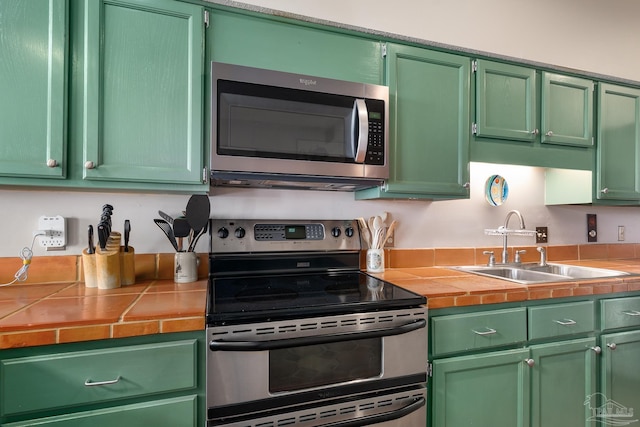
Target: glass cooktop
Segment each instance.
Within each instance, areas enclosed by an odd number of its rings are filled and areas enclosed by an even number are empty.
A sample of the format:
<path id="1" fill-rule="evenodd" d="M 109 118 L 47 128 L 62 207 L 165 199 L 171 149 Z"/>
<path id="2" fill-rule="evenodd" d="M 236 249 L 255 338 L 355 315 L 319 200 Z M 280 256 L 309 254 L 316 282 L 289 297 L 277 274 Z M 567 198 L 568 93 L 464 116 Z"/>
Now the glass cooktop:
<path id="1" fill-rule="evenodd" d="M 426 303 L 425 297 L 358 271 L 346 272 L 295 274 L 280 274 L 210 278 L 207 307 L 207 325 L 213 325 L 251 321 L 262 321 L 314 315 L 337 314 L 380 310 L 401 307 L 411 307 Z"/>

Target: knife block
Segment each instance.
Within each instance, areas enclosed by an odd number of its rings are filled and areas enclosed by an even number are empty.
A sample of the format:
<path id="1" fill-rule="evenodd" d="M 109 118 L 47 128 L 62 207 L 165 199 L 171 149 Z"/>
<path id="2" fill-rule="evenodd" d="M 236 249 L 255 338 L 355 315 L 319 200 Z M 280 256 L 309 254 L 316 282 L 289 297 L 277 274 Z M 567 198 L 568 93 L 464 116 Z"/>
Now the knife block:
<path id="1" fill-rule="evenodd" d="M 86 287 L 96 287 L 100 289 L 112 289 L 117 288 L 123 285 L 130 285 L 135 283 L 135 252 L 133 247 L 129 246 L 129 251 L 125 252 L 123 246 L 120 246 L 121 236 L 119 232 L 112 232 L 104 249 L 97 247 L 95 254 L 87 254 L 85 249 L 82 253 L 83 267 Z"/>

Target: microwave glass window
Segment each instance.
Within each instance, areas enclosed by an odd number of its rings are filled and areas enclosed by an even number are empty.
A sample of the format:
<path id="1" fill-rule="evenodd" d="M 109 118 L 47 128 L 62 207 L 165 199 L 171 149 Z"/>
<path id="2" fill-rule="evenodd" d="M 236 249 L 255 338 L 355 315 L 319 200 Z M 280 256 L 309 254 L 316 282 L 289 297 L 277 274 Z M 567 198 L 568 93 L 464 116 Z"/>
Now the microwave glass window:
<path id="1" fill-rule="evenodd" d="M 342 383 L 354 380 L 378 377 L 382 374 L 382 338 L 371 338 L 358 340 L 278 349 L 269 351 L 269 391 L 272 393 L 301 390 L 321 386 Z"/>

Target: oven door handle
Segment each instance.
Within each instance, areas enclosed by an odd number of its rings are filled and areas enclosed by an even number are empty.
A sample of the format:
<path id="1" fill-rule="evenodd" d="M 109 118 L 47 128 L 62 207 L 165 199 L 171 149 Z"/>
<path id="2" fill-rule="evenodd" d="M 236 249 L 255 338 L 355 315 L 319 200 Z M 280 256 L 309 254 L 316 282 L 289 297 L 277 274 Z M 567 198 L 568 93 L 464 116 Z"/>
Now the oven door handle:
<path id="1" fill-rule="evenodd" d="M 427 323 L 425 319 L 418 320 L 395 327 L 384 329 L 377 329 L 361 332 L 346 333 L 334 335 L 328 335 L 314 336 L 266 341 L 237 341 L 213 340 L 208 344 L 211 351 L 259 351 L 279 349 L 292 347 L 340 342 L 357 339 L 374 338 L 389 336 L 399 335 L 420 329 L 425 328 Z"/>
<path id="2" fill-rule="evenodd" d="M 358 427 L 367 426 L 380 423 L 394 420 L 402 418 L 422 408 L 426 403 L 425 397 L 420 397 L 420 398 L 405 406 L 399 409 L 376 415 L 367 416 L 339 422 L 324 425 L 327 427 Z"/>

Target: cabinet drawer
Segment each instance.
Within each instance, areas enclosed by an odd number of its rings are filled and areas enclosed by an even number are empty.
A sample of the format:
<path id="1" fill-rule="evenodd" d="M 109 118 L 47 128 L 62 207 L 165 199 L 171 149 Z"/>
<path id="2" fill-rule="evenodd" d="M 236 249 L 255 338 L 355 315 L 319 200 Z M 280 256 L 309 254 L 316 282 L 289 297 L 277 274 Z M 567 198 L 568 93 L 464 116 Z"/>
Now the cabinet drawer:
<path id="1" fill-rule="evenodd" d="M 432 342 L 434 355 L 486 348 L 526 341 L 526 308 L 515 308 L 514 309 L 496 310 L 486 312 L 436 317 L 432 318 Z"/>
<path id="2" fill-rule="evenodd" d="M 558 304 L 529 308 L 528 319 L 529 339 L 534 339 L 569 335 L 593 331 L 595 328 L 595 319 L 593 302 L 587 301 L 585 302 Z"/>
<path id="3" fill-rule="evenodd" d="M 36 425 L 41 426 L 72 427 L 82 427 L 86 426 L 99 427 L 123 426 L 130 427 L 146 427 L 151 425 L 155 427 L 173 427 L 177 426 L 192 427 L 197 426 L 197 395 L 153 401 L 136 404 L 118 406 L 111 408 L 50 417 L 7 424 L 3 424 L 2 427 L 23 427 Z"/>
<path id="4" fill-rule="evenodd" d="M 197 356 L 197 340 L 192 340 L 179 341 L 94 350 L 10 359 L 0 361 L 0 415 L 8 415 L 48 409 L 86 404 L 171 391 L 191 389 L 197 386 L 196 368 Z"/>
<path id="5" fill-rule="evenodd" d="M 622 298 L 610 299 L 601 301 L 601 329 L 604 330 L 628 327 L 640 326 L 640 297 L 630 297 L 628 298 Z"/>

